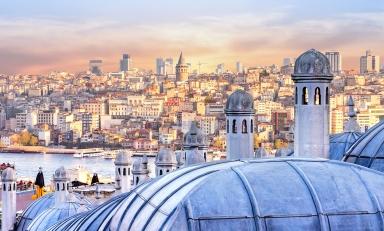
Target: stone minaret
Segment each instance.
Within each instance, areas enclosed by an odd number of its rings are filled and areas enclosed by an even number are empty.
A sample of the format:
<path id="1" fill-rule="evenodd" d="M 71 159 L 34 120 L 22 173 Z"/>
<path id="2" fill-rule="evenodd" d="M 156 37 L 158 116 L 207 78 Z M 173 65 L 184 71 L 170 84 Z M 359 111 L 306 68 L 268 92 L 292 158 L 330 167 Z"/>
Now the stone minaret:
<path id="1" fill-rule="evenodd" d="M 132 178 L 131 171 L 131 159 L 129 155 L 130 154 L 125 151 L 119 151 L 117 154 L 115 161 L 115 168 L 116 180 L 115 178 L 116 183 L 116 187 L 117 189 L 121 189 L 121 192 L 127 192 L 130 190 L 131 186 L 131 176 Z"/>
<path id="2" fill-rule="evenodd" d="M 187 81 L 189 76 L 188 70 L 188 66 L 185 62 L 182 52 L 181 52 L 178 63 L 177 62 L 176 69 L 176 81 L 181 81 L 179 82 Z"/>
<path id="3" fill-rule="evenodd" d="M 226 116 L 227 148 L 227 159 L 230 160 L 244 158 L 254 158 L 254 117 L 255 113 L 254 108 L 253 98 L 250 94 L 243 90 L 237 90 L 231 94 L 227 100 L 225 112 Z"/>
<path id="4" fill-rule="evenodd" d="M 53 177 L 53 181 L 55 185 L 55 207 L 58 207 L 68 200 L 67 199 L 69 193 L 70 181 L 69 174 L 63 166 L 56 170 Z"/>
<path id="5" fill-rule="evenodd" d="M 177 162 L 175 153 L 170 149 L 166 148 L 161 148 L 158 154 L 157 154 L 155 163 L 156 165 L 156 176 L 161 176 L 173 171 L 176 169 L 177 169 Z"/>
<path id="6" fill-rule="evenodd" d="M 16 174 L 14 169 L 10 167 L 9 167 L 2 171 L 2 226 L 2 230 L 6 231 L 10 230 L 14 230 L 14 225 L 16 221 Z"/>
<path id="7" fill-rule="evenodd" d="M 354 108 L 355 105 L 352 96 L 349 96 L 347 106 L 348 104 L 349 109 L 348 114 L 348 119 L 344 124 L 344 132 L 361 132 L 361 129 L 356 119 L 356 112 Z"/>
<path id="8" fill-rule="evenodd" d="M 329 107 L 330 83 L 334 77 L 330 71 L 330 66 L 327 57 L 317 50 L 311 49 L 298 57 L 295 63 L 294 72 L 292 79 L 295 84 L 295 118 L 294 151 L 294 156 L 299 157 L 308 157 L 329 158 Z"/>
<path id="9" fill-rule="evenodd" d="M 148 159 L 146 155 L 143 155 L 143 157 L 135 159 L 135 160 L 133 163 L 132 169 L 133 181 L 133 186 L 136 186 L 142 182 L 149 178 Z"/>
<path id="10" fill-rule="evenodd" d="M 191 124 L 190 130 L 185 134 L 183 141 L 183 148 L 185 152 L 185 161 L 184 166 L 206 162 L 207 160 L 208 143 L 207 138 L 201 131 L 197 126 L 197 124 L 194 120 Z"/>

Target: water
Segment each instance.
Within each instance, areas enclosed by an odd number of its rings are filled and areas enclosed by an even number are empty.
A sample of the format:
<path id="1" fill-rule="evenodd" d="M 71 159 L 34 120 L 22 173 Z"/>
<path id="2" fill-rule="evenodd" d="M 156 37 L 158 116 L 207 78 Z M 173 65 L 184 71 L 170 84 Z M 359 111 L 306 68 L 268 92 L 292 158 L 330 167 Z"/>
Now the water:
<path id="1" fill-rule="evenodd" d="M 71 155 L 59 154 L 31 154 L 9 153 L 0 153 L 0 163 L 6 163 L 15 164 L 18 179 L 19 178 L 28 178 L 34 180 L 38 171 L 38 167 L 42 167 L 45 178 L 48 183 L 55 170 L 63 165 L 66 168 L 75 168 L 81 166 L 87 169 L 92 173 L 97 173 L 105 177 L 111 177 L 113 180 L 115 172 L 114 161 L 110 159 L 105 159 L 101 157 L 75 158 Z"/>

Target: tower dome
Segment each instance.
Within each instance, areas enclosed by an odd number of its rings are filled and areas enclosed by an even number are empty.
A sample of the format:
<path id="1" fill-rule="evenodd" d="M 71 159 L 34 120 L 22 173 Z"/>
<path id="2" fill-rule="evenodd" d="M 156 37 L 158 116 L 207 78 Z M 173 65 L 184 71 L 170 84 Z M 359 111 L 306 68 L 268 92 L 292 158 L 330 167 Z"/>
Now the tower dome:
<path id="1" fill-rule="evenodd" d="M 239 89 L 235 91 L 228 97 L 226 104 L 225 112 L 226 114 L 231 113 L 239 114 L 244 113 L 254 113 L 254 104 L 252 95 L 245 91 L 240 89 Z"/>
<path id="2" fill-rule="evenodd" d="M 115 161 L 115 165 L 130 165 L 131 163 L 131 159 L 129 153 L 128 153 L 124 150 L 119 150 L 116 156 Z"/>
<path id="3" fill-rule="evenodd" d="M 70 177 L 69 174 L 63 166 L 61 166 L 61 167 L 55 170 L 54 175 L 54 181 L 69 181 Z"/>
<path id="4" fill-rule="evenodd" d="M 167 148 L 161 148 L 156 157 L 156 165 L 176 165 L 177 163 L 176 156 L 174 152 L 171 149 Z"/>
<path id="5" fill-rule="evenodd" d="M 330 70 L 330 64 L 328 59 L 325 55 L 318 51 L 314 49 L 310 49 L 302 54 L 297 58 L 295 62 L 294 73 L 292 76 L 293 81 L 300 81 L 311 80 L 314 78 L 321 80 L 322 79 L 329 81 L 333 80 L 333 76 Z"/>
<path id="6" fill-rule="evenodd" d="M 1 174 L 1 177 L 3 182 L 6 181 L 16 181 L 16 172 L 13 168 L 9 167 L 5 169 L 4 169 Z"/>
<path id="7" fill-rule="evenodd" d="M 384 121 L 382 121 L 377 124 L 371 128 L 358 139 L 350 148 L 346 153 L 343 159 L 344 161 L 357 164 L 380 171 L 384 172 Z"/>
<path id="8" fill-rule="evenodd" d="M 183 144 L 184 148 L 190 148 L 203 146 L 207 146 L 208 144 L 207 138 L 201 131 L 197 126 L 197 125 L 196 121 L 192 121 L 189 131 L 184 135 L 184 140 Z"/>

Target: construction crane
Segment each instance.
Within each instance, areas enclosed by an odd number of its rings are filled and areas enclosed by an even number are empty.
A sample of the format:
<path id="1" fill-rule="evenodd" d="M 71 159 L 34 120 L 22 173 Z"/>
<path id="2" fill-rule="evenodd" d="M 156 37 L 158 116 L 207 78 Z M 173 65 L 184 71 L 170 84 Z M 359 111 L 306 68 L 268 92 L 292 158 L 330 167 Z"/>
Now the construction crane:
<path id="1" fill-rule="evenodd" d="M 201 65 L 207 64 L 208 63 L 203 63 L 199 62 L 198 65 L 198 74 L 202 73 L 200 71 L 201 69 Z"/>

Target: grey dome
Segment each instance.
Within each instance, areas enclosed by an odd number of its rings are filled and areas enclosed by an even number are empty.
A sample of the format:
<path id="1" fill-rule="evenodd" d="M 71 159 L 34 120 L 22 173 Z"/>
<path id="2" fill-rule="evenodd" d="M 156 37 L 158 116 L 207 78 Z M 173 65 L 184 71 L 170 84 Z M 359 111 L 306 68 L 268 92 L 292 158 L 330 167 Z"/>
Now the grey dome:
<path id="1" fill-rule="evenodd" d="M 197 123 L 194 121 L 192 121 L 189 131 L 184 135 L 184 140 L 183 145 L 184 149 L 194 148 L 199 147 L 204 147 L 208 145 L 207 137 L 205 136 L 197 126 Z"/>
<path id="2" fill-rule="evenodd" d="M 237 89 L 239 90 L 234 91 L 228 98 L 226 104 L 225 112 L 226 114 L 231 113 L 254 113 L 254 104 L 252 95 L 243 90 Z"/>
<path id="3" fill-rule="evenodd" d="M 318 51 L 314 49 L 310 49 L 299 56 L 295 61 L 294 74 L 292 74 L 292 79 L 295 81 L 300 80 L 304 80 L 321 79 L 331 81 L 333 77 L 330 71 L 330 64 L 328 59 L 325 55 Z"/>
<path id="4" fill-rule="evenodd" d="M 34 218 L 35 218 L 44 211 L 49 208 L 54 206 L 55 202 L 55 198 L 54 193 L 49 193 L 38 199 L 29 204 L 28 206 L 21 215 L 21 216 L 18 223 L 17 224 L 17 229 L 15 230 L 19 231 L 26 230 Z M 77 193 L 70 193 L 77 199 L 75 200 L 79 202 L 79 204 L 90 205 L 93 203 L 88 200 L 81 195 Z"/>
<path id="5" fill-rule="evenodd" d="M 9 167 L 5 169 L 1 172 L 1 177 L 2 179 L 0 180 L 4 181 L 13 182 L 11 181 L 16 181 L 16 171 L 11 167 Z"/>
<path id="6" fill-rule="evenodd" d="M 384 172 L 384 121 L 382 121 L 377 124 L 371 128 L 358 139 L 350 148 L 345 155 L 343 160 L 347 162 L 353 163 Z"/>
<path id="7" fill-rule="evenodd" d="M 381 191 L 384 187 L 384 174 L 362 167 L 338 161 L 311 159 L 285 159 L 250 160 L 215 162 L 184 168 L 154 180 L 143 187 L 131 192 L 115 211 L 109 229 L 114 230 L 291 230 L 380 230 L 383 225 L 382 221 L 384 201 L 384 195 Z"/>
<path id="8" fill-rule="evenodd" d="M 362 134 L 358 132 L 345 132 L 336 134 L 330 136 L 330 144 L 329 142 L 330 148 L 329 152 L 330 156 L 330 159 L 335 160 L 342 160 L 343 157 L 347 151 L 356 141 Z"/>
<path id="9" fill-rule="evenodd" d="M 156 159 L 155 163 L 157 166 L 162 165 L 177 165 L 176 155 L 175 154 L 171 149 L 167 148 L 161 148 L 156 157 Z"/>
<path id="10" fill-rule="evenodd" d="M 66 170 L 62 165 L 61 167 L 56 170 L 55 169 L 54 177 L 54 181 L 69 181 L 70 179 L 69 173 Z"/>
<path id="11" fill-rule="evenodd" d="M 45 231 L 50 227 L 57 222 L 81 212 L 87 211 L 92 207 L 84 205 L 83 205 L 75 201 L 68 201 L 57 207 L 52 207 L 47 209 L 40 214 L 35 218 L 33 220 L 30 225 L 29 225 L 27 230 L 30 231 Z"/>
<path id="12" fill-rule="evenodd" d="M 132 168 L 132 173 L 135 174 L 145 174 L 149 173 L 148 164 L 148 159 L 146 155 L 142 155 L 144 156 L 140 158 L 136 158 L 133 163 Z"/>
<path id="13" fill-rule="evenodd" d="M 115 163 L 114 161 L 115 165 L 130 165 L 131 163 L 131 159 L 129 153 L 124 150 L 119 150 L 116 156 Z"/>

